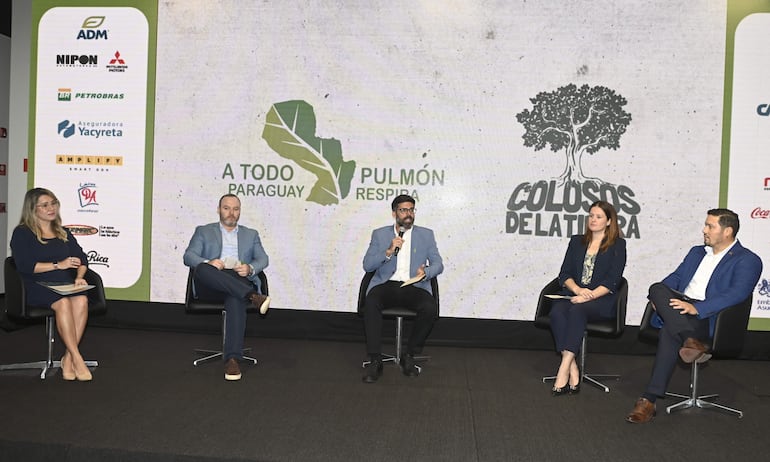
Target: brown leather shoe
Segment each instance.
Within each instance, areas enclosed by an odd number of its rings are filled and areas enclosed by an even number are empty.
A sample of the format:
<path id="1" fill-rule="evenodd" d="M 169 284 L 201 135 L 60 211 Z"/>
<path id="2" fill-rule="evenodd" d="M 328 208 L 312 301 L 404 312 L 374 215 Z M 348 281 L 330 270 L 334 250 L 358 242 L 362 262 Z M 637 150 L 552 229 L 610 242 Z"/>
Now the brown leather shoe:
<path id="1" fill-rule="evenodd" d="M 259 309 L 260 314 L 265 314 L 268 310 L 270 302 L 270 297 L 266 296 L 255 292 L 249 295 L 249 300 L 251 304 L 255 307 Z"/>
<path id="2" fill-rule="evenodd" d="M 680 357 L 685 363 L 690 364 L 693 362 L 702 363 L 709 360 L 712 355 L 708 353 L 708 347 L 696 338 L 687 338 L 679 352 Z"/>
<path id="3" fill-rule="evenodd" d="M 631 412 L 626 417 L 626 421 L 632 423 L 646 423 L 651 421 L 656 414 L 656 409 L 655 404 L 649 401 L 648 399 L 640 397 L 636 402 L 635 406 Z"/>
<path id="4" fill-rule="evenodd" d="M 235 358 L 231 358 L 225 362 L 225 371 L 224 376 L 225 380 L 230 381 L 236 381 L 241 379 L 241 373 L 238 362 Z"/>

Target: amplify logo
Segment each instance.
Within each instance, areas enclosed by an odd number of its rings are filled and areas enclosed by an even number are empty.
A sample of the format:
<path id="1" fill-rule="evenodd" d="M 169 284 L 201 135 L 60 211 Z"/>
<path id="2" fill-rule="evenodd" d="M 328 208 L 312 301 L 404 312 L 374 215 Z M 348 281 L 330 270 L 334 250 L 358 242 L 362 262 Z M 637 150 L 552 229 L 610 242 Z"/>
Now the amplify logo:
<path id="1" fill-rule="evenodd" d="M 76 39 L 79 40 L 107 40 L 108 38 L 107 30 L 102 30 L 98 29 L 105 22 L 105 16 L 92 16 L 85 19 L 81 27 L 81 29 L 78 33 Z"/>
<path id="2" fill-rule="evenodd" d="M 631 121 L 631 115 L 623 109 L 627 101 L 612 90 L 601 86 L 592 87 L 570 84 L 548 93 L 542 92 L 530 100 L 533 104 L 532 109 L 525 109 L 515 116 L 525 129 L 524 145 L 539 151 L 549 146 L 551 151 L 563 152 L 565 161 L 562 173 L 557 178 L 521 183 L 514 188 L 507 205 L 506 233 L 541 236 L 569 236 L 583 233 L 587 214 L 591 203 L 601 199 L 611 203 L 618 212 L 619 224 L 626 238 L 640 238 L 637 216 L 641 210 L 630 187 L 611 184 L 599 178 L 587 176 L 582 170 L 581 159 L 584 154 L 594 154 L 604 147 L 616 151 L 620 146 L 619 141 Z"/>
<path id="3" fill-rule="evenodd" d="M 126 72 L 127 68 L 126 62 L 121 56 L 120 52 L 116 51 L 113 58 L 111 59 L 106 67 L 109 72 Z"/>
<path id="4" fill-rule="evenodd" d="M 316 122 L 313 107 L 304 101 L 295 100 L 276 103 L 268 111 L 262 137 L 278 155 L 293 162 L 298 166 L 314 175 L 317 179 L 306 200 L 323 205 L 337 204 L 349 194 L 350 188 L 356 165 L 355 161 L 344 161 L 340 142 L 334 138 L 328 139 L 319 138 L 315 136 Z M 264 191 L 261 195 L 271 195 L 286 197 L 302 197 L 305 186 L 283 185 L 283 190 L 274 187 L 274 194 L 269 194 L 267 188 L 278 185 L 257 186 Z M 273 167 L 275 176 L 285 180 L 293 178 L 293 169 L 289 166 L 280 167 L 274 166 L 261 167 L 261 171 L 269 175 L 269 168 Z M 259 190 L 253 191 L 244 190 L 244 185 L 230 184 L 229 192 L 238 194 L 259 195 Z M 234 177 L 228 165 L 224 176 Z M 247 179 L 247 167 L 244 167 L 244 179 Z M 252 189 L 256 185 L 248 184 Z"/>

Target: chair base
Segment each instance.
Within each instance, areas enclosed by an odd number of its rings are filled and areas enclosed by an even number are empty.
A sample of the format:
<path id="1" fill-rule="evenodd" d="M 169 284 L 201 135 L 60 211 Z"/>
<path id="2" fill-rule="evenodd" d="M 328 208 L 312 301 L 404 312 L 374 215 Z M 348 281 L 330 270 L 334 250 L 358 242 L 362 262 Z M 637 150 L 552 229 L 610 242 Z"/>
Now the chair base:
<path id="1" fill-rule="evenodd" d="M 743 418 L 743 411 L 716 403 L 710 400 L 716 400 L 719 396 L 718 394 L 698 395 L 698 374 L 700 366 L 698 362 L 693 362 L 691 367 L 690 390 L 690 394 L 688 395 L 666 392 L 666 396 L 679 398 L 683 398 L 683 400 L 666 408 L 667 414 L 678 411 L 695 407 L 702 409 L 722 410 L 734 414 L 739 418 Z"/>
<path id="2" fill-rule="evenodd" d="M 667 392 L 666 395 L 685 399 L 666 408 L 667 414 L 678 411 L 695 407 L 695 408 L 717 410 L 722 410 L 734 414 L 739 418 L 743 418 L 743 412 L 740 410 L 726 406 L 710 401 L 708 400 L 717 399 L 719 395 L 717 394 L 704 395 L 696 397 Z"/>
<path id="3" fill-rule="evenodd" d="M 382 363 L 392 363 L 396 365 L 400 365 L 400 356 L 398 355 L 382 354 Z M 418 355 L 420 356 L 414 356 L 415 361 L 426 361 L 431 359 L 431 356 Z M 365 368 L 371 361 L 365 359 L 362 363 L 362 368 Z M 420 373 L 423 368 L 416 363 L 415 366 Z"/>
<path id="4" fill-rule="evenodd" d="M 584 372 L 587 343 L 587 332 L 585 332 L 581 344 L 579 369 L 581 374 L 580 383 L 583 384 L 587 382 L 601 389 L 606 393 L 610 393 L 610 388 L 599 381 L 599 379 L 605 380 L 610 379 L 619 380 L 621 375 L 613 374 L 591 374 Z M 543 383 L 550 381 L 555 381 L 556 376 L 548 376 L 542 378 Z"/>
<path id="5" fill-rule="evenodd" d="M 581 374 L 581 379 L 580 383 L 589 383 L 601 389 L 606 393 L 610 393 L 610 388 L 597 380 L 598 379 L 610 379 L 619 380 L 621 375 L 607 374 Z M 548 381 L 555 381 L 556 376 L 549 376 L 541 378 L 544 384 Z"/>
<path id="6" fill-rule="evenodd" d="M 45 379 L 49 372 L 53 372 L 61 367 L 60 361 L 53 361 L 41 360 L 41 361 L 22 363 L 4 365 L 0 365 L 0 371 L 9 370 L 18 370 L 41 369 L 40 379 Z M 86 360 L 85 363 L 88 368 L 98 367 L 98 361 L 92 360 Z"/>
<path id="7" fill-rule="evenodd" d="M 223 352 L 216 350 L 197 349 L 194 351 L 198 354 L 202 354 L 206 356 L 197 359 L 193 361 L 193 365 L 196 366 L 203 363 L 214 359 L 223 357 Z M 248 361 L 255 365 L 258 363 L 257 359 L 246 355 L 245 353 L 250 352 L 252 348 L 246 348 L 242 350 L 243 355 L 242 358 L 243 361 Z"/>

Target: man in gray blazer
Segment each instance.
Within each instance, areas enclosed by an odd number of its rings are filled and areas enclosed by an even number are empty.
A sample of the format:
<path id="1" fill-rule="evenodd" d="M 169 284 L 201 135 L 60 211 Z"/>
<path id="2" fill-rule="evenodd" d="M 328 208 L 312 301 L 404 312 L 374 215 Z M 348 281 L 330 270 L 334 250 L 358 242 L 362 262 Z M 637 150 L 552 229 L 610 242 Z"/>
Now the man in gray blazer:
<path id="1" fill-rule="evenodd" d="M 246 323 L 246 310 L 249 305 L 259 308 L 260 314 L 265 314 L 268 310 L 270 299 L 260 293 L 260 281 L 257 275 L 268 266 L 268 256 L 263 248 L 258 231 L 238 224 L 241 206 L 239 198 L 232 194 L 226 194 L 220 198 L 217 210 L 220 219 L 218 223 L 213 223 L 197 227 L 184 254 L 184 265 L 194 269 L 194 280 L 196 296 L 200 298 L 223 298 L 226 315 L 226 326 L 223 356 L 225 363 L 225 380 L 238 380 L 242 377 L 238 362 L 243 356 L 243 341 Z"/>
<path id="2" fill-rule="evenodd" d="M 364 318 L 367 353 L 370 359 L 362 380 L 367 383 L 375 383 L 383 372 L 381 352 L 382 308 L 395 305 L 411 308 L 416 312 L 414 324 L 407 346 L 406 354 L 401 358 L 401 369 L 404 375 L 415 377 L 420 373 L 414 362 L 414 355 L 421 353 L 427 338 L 437 317 L 438 307 L 431 290 L 430 280 L 443 272 L 443 263 L 436 244 L 433 231 L 427 228 L 413 226 L 415 214 L 415 200 L 409 195 L 400 195 L 393 200 L 391 206 L 395 224 L 376 229 L 372 233 L 371 241 L 363 260 L 364 272 L 375 272 L 368 287 L 364 307 Z M 417 279 L 413 284 L 402 287 L 403 282 Z"/>

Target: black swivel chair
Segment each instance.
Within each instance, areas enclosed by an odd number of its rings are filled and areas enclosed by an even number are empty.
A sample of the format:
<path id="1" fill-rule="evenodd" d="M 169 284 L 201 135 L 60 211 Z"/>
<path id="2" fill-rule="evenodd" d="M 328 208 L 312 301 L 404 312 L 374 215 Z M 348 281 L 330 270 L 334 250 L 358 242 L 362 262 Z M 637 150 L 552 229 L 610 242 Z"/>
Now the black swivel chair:
<path id="1" fill-rule="evenodd" d="M 60 360 L 53 360 L 53 347 L 55 336 L 55 312 L 47 307 L 31 306 L 26 303 L 26 296 L 24 284 L 17 270 L 13 257 L 6 257 L 4 264 L 4 271 L 6 312 L 10 319 L 16 319 L 22 321 L 31 321 L 45 319 L 45 329 L 47 344 L 47 354 L 46 359 L 32 362 L 0 365 L 0 370 L 41 369 L 40 379 L 45 379 L 48 372 L 61 367 Z M 102 279 L 98 274 L 89 268 L 84 276 L 88 284 L 96 286 L 86 292 L 89 300 L 89 315 L 102 313 L 106 311 L 106 301 Z M 97 367 L 99 362 L 86 359 L 85 364 L 89 367 Z"/>
<path id="2" fill-rule="evenodd" d="M 752 303 L 752 294 L 742 302 L 722 310 L 717 316 L 713 338 L 711 339 L 710 352 L 715 358 L 736 358 L 742 350 L 749 320 Z M 743 415 L 743 411 L 712 402 L 720 396 L 718 394 L 698 395 L 698 383 L 700 364 L 696 360 L 691 364 L 690 391 L 689 395 L 665 392 L 667 396 L 682 398 L 683 400 L 666 408 L 666 412 L 670 414 L 675 411 L 695 407 L 705 409 L 719 409 L 736 414 L 740 419 Z M 652 326 L 651 321 L 654 310 L 652 303 L 648 301 L 639 329 L 639 339 L 645 342 L 657 344 L 659 332 L 658 328 Z"/>
<path id="3" fill-rule="evenodd" d="M 206 355 L 193 361 L 194 366 L 213 359 L 222 357 L 226 338 L 227 315 L 224 309 L 224 299 L 204 299 L 198 297 L 194 282 L 194 267 L 189 270 L 186 290 L 185 307 L 186 313 L 193 314 L 217 314 L 221 313 L 222 321 L 221 325 L 222 331 L 222 350 L 195 349 L 195 353 Z M 263 271 L 257 274 L 260 281 L 262 294 L 269 295 L 267 277 Z M 257 359 L 244 355 L 243 360 L 257 364 Z M 258 312 L 257 308 L 249 307 L 246 311 L 251 313 Z M 252 348 L 244 348 L 243 353 L 249 352 Z"/>
<path id="4" fill-rule="evenodd" d="M 626 278 L 622 278 L 617 290 L 616 315 L 614 319 L 590 322 L 587 323 L 581 346 L 579 360 L 579 367 L 581 375 L 581 383 L 587 381 L 609 393 L 610 388 L 598 381 L 600 379 L 619 379 L 620 375 L 612 374 L 590 374 L 586 372 L 585 366 L 588 335 L 611 338 L 616 338 L 622 335 L 625 327 L 628 287 Z M 551 294 L 556 294 L 562 289 L 557 278 L 547 284 L 540 293 L 534 321 L 536 327 L 550 330 L 550 316 L 553 300 L 544 295 Z M 544 383 L 551 380 L 555 380 L 555 376 L 547 376 L 542 379 Z"/>
<path id="5" fill-rule="evenodd" d="M 383 363 L 388 362 L 392 362 L 398 365 L 400 361 L 402 352 L 402 345 L 403 323 L 404 318 L 413 319 L 416 315 L 414 311 L 404 307 L 392 306 L 394 307 L 387 307 L 382 310 L 383 317 L 392 317 L 396 319 L 395 355 L 383 354 Z M 364 305 L 368 286 L 375 273 L 372 272 L 365 273 L 360 285 L 358 297 L 357 311 L 359 316 L 363 316 Z M 439 289 L 437 277 L 433 277 L 430 281 L 433 296 L 439 309 Z M 415 360 L 428 360 L 431 356 L 415 356 Z M 370 362 L 366 359 L 361 366 L 364 367 Z M 420 366 L 416 367 L 420 370 Z"/>

